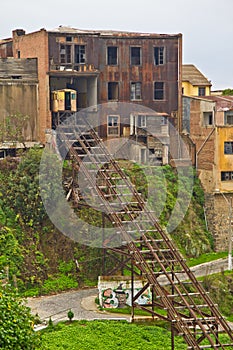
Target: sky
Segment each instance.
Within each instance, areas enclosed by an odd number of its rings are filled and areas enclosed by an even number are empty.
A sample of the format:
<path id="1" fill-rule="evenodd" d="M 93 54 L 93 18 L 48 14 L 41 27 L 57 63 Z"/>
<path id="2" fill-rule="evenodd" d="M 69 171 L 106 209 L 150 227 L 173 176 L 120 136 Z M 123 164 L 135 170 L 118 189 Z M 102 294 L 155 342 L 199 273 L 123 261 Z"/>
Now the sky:
<path id="1" fill-rule="evenodd" d="M 26 33 L 36 31 L 42 28 L 50 30 L 62 25 L 80 29 L 92 29 L 96 30 L 107 29 L 166 34 L 172 34 L 183 33 L 183 64 L 193 64 L 212 82 L 212 90 L 216 90 L 228 88 L 233 88 L 233 0 L 118 0 L 114 1 L 100 0 L 67 0 L 42 0 L 36 1 L 30 0 L 10 1 L 2 0 L 0 8 L 1 15 L 0 30 L 0 39 L 9 38 L 12 34 L 12 30 L 19 28 L 25 29 Z"/>

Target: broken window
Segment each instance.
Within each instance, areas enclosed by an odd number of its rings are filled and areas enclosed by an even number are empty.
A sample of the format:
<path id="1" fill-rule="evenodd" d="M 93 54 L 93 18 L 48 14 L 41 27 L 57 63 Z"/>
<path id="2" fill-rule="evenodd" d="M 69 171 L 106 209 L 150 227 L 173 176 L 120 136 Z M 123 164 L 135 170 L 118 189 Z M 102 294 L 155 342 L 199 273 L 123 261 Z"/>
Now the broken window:
<path id="1" fill-rule="evenodd" d="M 206 88 L 204 87 L 199 87 L 198 90 L 198 96 L 205 96 L 206 92 Z"/>
<path id="2" fill-rule="evenodd" d="M 141 65 L 141 47 L 131 47 L 130 49 L 131 57 L 130 55 L 131 59 L 131 65 Z"/>
<path id="3" fill-rule="evenodd" d="M 203 112 L 203 122 L 204 126 L 213 125 L 213 112 Z"/>
<path id="4" fill-rule="evenodd" d="M 84 64 L 86 60 L 85 53 L 86 49 L 85 45 L 75 45 L 75 63 L 80 64 Z"/>
<path id="5" fill-rule="evenodd" d="M 118 82 L 109 82 L 108 85 L 108 100 L 118 100 L 119 95 L 119 91 Z"/>
<path id="6" fill-rule="evenodd" d="M 107 49 L 107 64 L 110 65 L 117 65 L 118 61 L 118 48 L 115 46 L 109 46 Z"/>
<path id="7" fill-rule="evenodd" d="M 111 136 L 119 136 L 120 127 L 119 120 L 120 119 L 119 116 L 114 115 L 110 115 L 109 114 L 108 119 L 107 134 Z"/>
<path id="8" fill-rule="evenodd" d="M 60 63 L 64 63 L 63 64 L 67 63 L 71 63 L 71 45 L 66 45 L 62 44 L 61 46 L 60 44 Z"/>
<path id="9" fill-rule="evenodd" d="M 154 47 L 154 64 L 157 65 L 163 65 L 165 62 L 165 58 L 164 51 L 165 53 L 164 47 Z"/>
<path id="10" fill-rule="evenodd" d="M 233 154 L 233 142 L 231 141 L 229 142 L 224 142 L 224 154 Z"/>
<path id="11" fill-rule="evenodd" d="M 140 100 L 142 99 L 141 88 L 141 82 L 131 82 L 130 89 L 130 99 L 133 100 Z"/>
<path id="12" fill-rule="evenodd" d="M 164 83 L 162 82 L 155 82 L 154 85 L 154 100 L 163 100 L 164 98 Z"/>
<path id="13" fill-rule="evenodd" d="M 222 171 L 221 174 L 221 181 L 233 181 L 233 171 Z"/>

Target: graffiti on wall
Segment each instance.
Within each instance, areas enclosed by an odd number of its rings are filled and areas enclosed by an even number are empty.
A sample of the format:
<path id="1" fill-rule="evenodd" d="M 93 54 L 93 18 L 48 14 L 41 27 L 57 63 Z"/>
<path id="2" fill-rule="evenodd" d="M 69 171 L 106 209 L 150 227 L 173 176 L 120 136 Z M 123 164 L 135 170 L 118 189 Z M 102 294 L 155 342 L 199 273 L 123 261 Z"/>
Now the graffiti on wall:
<path id="1" fill-rule="evenodd" d="M 116 288 L 108 288 L 103 290 L 102 293 L 102 307 L 107 308 L 122 308 L 126 306 L 126 305 L 131 306 L 132 304 L 132 292 L 130 288 L 123 288 L 122 283 Z M 151 298 L 151 293 L 149 289 L 147 289 L 136 301 L 139 305 L 150 304 L 152 299 Z M 134 295 L 136 295 L 140 290 L 140 288 L 135 288 L 134 291 Z"/>

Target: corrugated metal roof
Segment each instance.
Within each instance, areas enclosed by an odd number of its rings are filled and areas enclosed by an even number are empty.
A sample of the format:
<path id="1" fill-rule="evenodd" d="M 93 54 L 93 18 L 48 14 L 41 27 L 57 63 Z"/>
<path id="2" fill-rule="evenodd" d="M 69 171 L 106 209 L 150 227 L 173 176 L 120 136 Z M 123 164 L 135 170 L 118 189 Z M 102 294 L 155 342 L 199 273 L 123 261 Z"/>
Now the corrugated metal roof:
<path id="1" fill-rule="evenodd" d="M 50 33 L 57 33 L 66 34 L 64 33 L 71 34 L 93 35 L 102 36 L 109 36 L 130 37 L 136 37 L 134 36 L 141 37 L 155 37 L 159 38 L 164 37 L 173 37 L 182 36 L 182 34 L 181 33 L 175 34 L 166 34 L 146 33 L 133 32 L 125 31 L 105 30 L 88 30 L 78 29 L 67 26 L 62 25 L 57 28 L 50 30 L 47 31 Z"/>
<path id="2" fill-rule="evenodd" d="M 212 85 L 210 81 L 197 69 L 195 65 L 189 64 L 184 64 L 186 65 L 182 65 L 182 81 L 186 81 L 190 82 L 193 86 L 210 86 Z"/>

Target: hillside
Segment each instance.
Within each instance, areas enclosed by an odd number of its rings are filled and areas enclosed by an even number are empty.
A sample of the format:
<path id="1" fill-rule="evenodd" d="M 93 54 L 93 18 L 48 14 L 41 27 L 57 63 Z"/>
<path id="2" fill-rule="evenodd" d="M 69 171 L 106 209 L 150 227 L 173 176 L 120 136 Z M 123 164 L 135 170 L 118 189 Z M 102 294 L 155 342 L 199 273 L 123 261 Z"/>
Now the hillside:
<path id="1" fill-rule="evenodd" d="M 87 285 L 95 285 L 99 274 L 102 274 L 102 265 L 103 253 L 101 249 L 81 245 L 73 241 L 59 232 L 50 221 L 46 213 L 40 196 L 39 181 L 39 169 L 42 150 L 35 148 L 17 158 L 7 158 L 0 161 L 0 232 L 1 248 L 0 271 L 2 271 L 2 278 L 8 278 L 15 283 L 21 292 L 30 295 L 46 294 Z M 178 176 L 175 170 L 168 166 L 147 169 L 147 178 L 144 174 L 145 170 L 136 164 L 123 163 L 121 165 L 134 184 L 155 211 L 159 212 L 159 218 L 162 225 L 166 226 L 175 205 L 178 192 L 179 190 L 185 198 L 188 194 L 188 188 L 187 177 Z M 183 254 L 188 257 L 196 257 L 203 253 L 212 251 L 212 237 L 206 230 L 203 210 L 204 198 L 198 179 L 194 176 L 193 194 L 189 207 L 183 220 L 171 234 Z M 96 225 L 101 225 L 101 213 L 93 210 L 82 209 L 79 214 Z M 64 174 L 64 183 L 71 175 L 71 168 L 65 163 Z M 109 268 L 114 265 L 113 261 L 107 260 L 106 264 Z M 51 172 L 56 160 L 51 161 Z M 54 186 L 56 192 L 56 181 L 48 186 Z M 148 193 L 148 181 L 152 190 Z M 191 179 L 194 171 L 189 169 Z M 74 260 L 80 264 L 78 270 Z M 178 203 L 182 208 L 182 202 Z M 160 191 L 154 190 L 160 188 Z"/>

